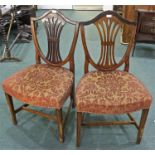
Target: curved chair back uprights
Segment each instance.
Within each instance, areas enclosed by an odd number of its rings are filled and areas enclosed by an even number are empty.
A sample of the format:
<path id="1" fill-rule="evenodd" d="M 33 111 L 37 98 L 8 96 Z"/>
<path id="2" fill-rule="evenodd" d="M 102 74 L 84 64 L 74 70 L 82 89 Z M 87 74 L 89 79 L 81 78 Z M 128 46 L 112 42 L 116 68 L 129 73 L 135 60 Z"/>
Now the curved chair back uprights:
<path id="1" fill-rule="evenodd" d="M 74 52 L 78 36 L 78 29 L 79 27 L 77 22 L 72 21 L 64 16 L 62 13 L 57 10 L 53 9 L 49 11 L 42 16 L 38 18 L 31 18 L 32 34 L 35 46 L 36 54 L 36 63 L 41 63 L 41 59 L 46 63 L 51 65 L 54 66 L 59 67 L 64 65 L 69 62 L 70 64 L 70 70 L 74 72 Z M 69 52 L 67 56 L 64 60 L 61 57 L 59 45 L 60 43 L 60 38 L 62 30 L 65 25 L 66 24 L 70 24 L 74 26 L 75 26 L 75 32 L 73 37 L 71 46 Z M 38 21 L 40 21 L 40 19 L 43 24 L 44 25 L 47 37 L 48 46 L 48 50 L 46 55 L 44 55 L 39 45 L 37 35 L 35 30 L 35 26 Z"/>
<path id="2" fill-rule="evenodd" d="M 115 12 L 111 11 L 106 11 L 93 18 L 93 19 L 86 22 L 81 22 L 80 24 L 80 28 L 83 46 L 85 54 L 85 73 L 87 73 L 89 64 L 90 64 L 98 70 L 107 71 L 115 70 L 116 69 L 122 65 L 125 64 L 125 71 L 128 71 L 129 67 L 129 58 L 131 51 L 133 47 L 134 39 L 134 37 L 132 37 L 129 43 L 126 51 L 124 55 L 120 61 L 118 62 L 117 63 L 115 57 L 115 53 L 116 35 L 117 37 L 119 31 L 122 29 L 125 24 L 129 26 L 130 26 L 131 32 L 132 32 L 131 36 L 134 36 L 135 34 L 136 28 L 136 24 L 135 22 L 131 22 L 123 18 Z M 100 40 L 100 47 L 101 45 L 100 52 L 100 57 L 97 63 L 95 63 L 91 57 L 87 46 L 86 39 L 85 30 L 87 26 L 91 25 L 91 24 L 95 25 L 99 34 Z"/>
<path id="3" fill-rule="evenodd" d="M 151 106 L 152 98 L 150 94 L 143 84 L 132 74 L 128 73 L 129 67 L 129 57 L 133 47 L 136 28 L 136 23 L 128 21 L 113 11 L 109 11 L 103 12 L 91 20 L 78 23 L 67 18 L 60 12 L 58 10 L 52 9 L 39 18 L 32 18 L 31 21 L 32 35 L 36 53 L 36 64 L 27 67 L 15 73 L 3 81 L 3 88 L 11 115 L 12 121 L 14 125 L 17 125 L 17 119 L 16 114 L 21 111 L 24 110 L 31 113 L 39 115 L 50 120 L 54 120 L 58 127 L 58 138 L 60 143 L 64 142 L 64 130 L 71 107 L 74 107 L 76 102 L 77 122 L 77 146 L 80 146 L 81 130 L 81 126 L 93 126 L 116 125 L 125 125 L 129 124 L 133 125 L 138 129 L 137 140 L 138 145 L 141 141 L 142 137 L 150 106 Z M 78 37 L 79 30 L 80 30 L 85 56 L 85 61 L 84 68 L 85 74 L 80 80 L 75 91 L 74 53 Z M 92 24 L 95 26 L 99 35 L 100 43 L 100 55 L 98 60 L 96 63 L 90 53 L 86 40 L 86 27 Z M 117 60 L 115 52 L 116 52 L 115 46 L 117 43 L 117 37 L 125 23 L 127 25 L 131 28 L 131 38 L 126 50 L 121 59 Z M 74 32 L 70 47 L 66 57 L 63 59 L 60 53 L 60 39 L 63 29 L 66 24 L 74 25 Z M 85 115 L 89 113 L 97 115 L 106 114 L 117 115 L 126 113 L 130 120 L 114 121 L 87 121 Z M 47 38 L 47 52 L 42 50 L 41 49 L 39 44 L 36 29 L 39 21 L 44 26 Z M 55 111 L 55 114 L 51 115 L 31 108 L 30 106 L 50 109 Z M 142 112 L 140 121 L 138 124 L 130 113 L 135 112 L 141 110 Z M 25 104 L 15 109 L 13 102 L 13 97 Z M 65 116 L 63 113 L 64 104 L 70 96 L 70 103 Z M 97 70 L 89 72 L 89 64 Z M 116 70 L 124 64 L 124 71 Z M 69 63 L 69 69 L 62 67 L 68 63 Z M 65 43 L 69 42 L 66 34 L 65 39 Z M 70 32 L 70 28 L 66 33 Z M 44 47 L 46 45 L 42 43 Z"/>
<path id="4" fill-rule="evenodd" d="M 77 85 L 75 98 L 76 102 L 77 116 L 77 146 L 80 146 L 81 130 L 81 126 L 93 126 L 116 125 L 125 125 L 130 124 L 135 126 L 138 129 L 137 140 L 138 145 L 141 141 L 147 117 L 152 100 L 151 95 L 141 82 L 132 74 L 128 73 L 129 69 L 129 58 L 132 50 L 134 46 L 134 42 L 136 29 L 136 23 L 127 20 L 123 18 L 114 11 L 105 11 L 95 17 L 91 20 L 83 22 L 80 22 L 80 29 L 83 47 L 85 55 L 84 74 Z M 118 40 L 117 36 L 120 37 L 120 33 L 124 26 L 129 27 L 130 33 L 130 41 L 127 45 L 123 46 L 121 45 L 123 50 L 125 46 L 127 48 L 119 60 L 116 54 L 117 49 L 115 48 L 118 44 Z M 130 120 L 122 121 L 95 121 L 87 120 L 85 116 L 87 114 L 92 114 L 99 115 L 103 114 L 114 115 L 127 114 Z M 96 60 L 97 51 L 93 48 L 94 42 L 87 37 L 86 33 L 90 32 L 89 25 L 91 28 L 92 24 L 99 35 L 99 43 L 100 48 L 99 57 L 97 61 Z M 142 111 L 140 123 L 137 122 L 130 113 L 140 110 Z M 89 71 L 89 66 L 93 68 L 96 71 Z M 88 41 L 91 44 L 91 48 L 88 48 Z M 93 31 L 93 38 L 95 35 L 95 31 Z M 95 48 L 99 49 L 98 46 L 95 45 Z M 124 67 L 123 71 L 122 71 L 120 67 Z M 95 42 L 96 44 L 98 40 L 96 38 Z"/>
<path id="5" fill-rule="evenodd" d="M 3 89 L 5 93 L 8 106 L 10 110 L 13 122 L 16 126 L 17 122 L 16 114 L 21 111 L 24 110 L 46 118 L 50 120 L 54 120 L 58 126 L 58 139 L 61 144 L 64 140 L 64 129 L 67 118 L 70 111 L 71 107 L 74 107 L 74 57 L 74 53 L 79 31 L 79 23 L 72 21 L 67 18 L 58 10 L 52 9 L 39 18 L 32 18 L 31 23 L 32 35 L 36 52 L 36 64 L 27 67 L 19 71 L 7 78 L 3 82 Z M 61 32 L 66 24 L 70 24 L 73 25 L 74 29 L 73 37 L 71 41 L 71 45 L 66 57 L 67 58 L 62 59 L 59 46 L 60 44 L 60 37 L 62 38 Z M 37 33 L 37 27 L 40 20 L 42 25 L 44 25 L 47 38 L 47 43 L 48 47 L 47 52 L 41 50 L 38 40 Z M 37 107 L 42 107 L 50 109 L 55 111 L 55 114 L 51 115 L 37 110 L 35 110 L 29 107 L 30 105 Z M 62 109 L 64 104 L 68 97 L 70 97 L 70 103 L 67 111 L 65 117 L 62 114 Z M 24 104 L 15 110 L 14 106 L 13 101 L 13 97 L 26 104 Z M 69 63 L 69 69 L 61 66 L 66 64 Z M 65 41 L 70 42 L 66 38 L 68 37 L 65 35 Z M 71 32 L 71 29 L 66 32 Z M 42 43 L 44 46 L 46 44 Z"/>

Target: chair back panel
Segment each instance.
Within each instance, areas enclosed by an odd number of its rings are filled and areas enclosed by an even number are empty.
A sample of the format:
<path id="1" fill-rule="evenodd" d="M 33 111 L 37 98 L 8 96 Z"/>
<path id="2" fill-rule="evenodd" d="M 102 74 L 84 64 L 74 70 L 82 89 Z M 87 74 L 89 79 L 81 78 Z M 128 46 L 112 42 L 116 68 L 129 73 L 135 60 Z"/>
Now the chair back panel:
<path id="1" fill-rule="evenodd" d="M 83 46 L 85 54 L 85 73 L 89 72 L 88 71 L 88 65 L 90 64 L 98 70 L 108 71 L 110 70 L 114 70 L 121 66 L 121 65 L 125 63 L 125 70 L 128 71 L 129 65 L 128 67 L 129 60 L 129 56 L 133 46 L 135 35 L 136 26 L 135 22 L 131 22 L 126 20 L 116 13 L 112 11 L 105 11 L 107 12 L 103 12 L 97 16 L 93 19 L 89 21 L 80 23 L 80 28 Z M 95 63 L 91 56 L 87 46 L 85 30 L 87 26 L 91 25 L 91 24 L 95 25 L 96 28 L 98 32 L 100 40 L 100 55 L 99 59 L 97 63 Z M 116 61 L 115 52 L 115 44 L 117 44 L 116 39 L 117 36 L 122 29 L 125 24 L 130 26 L 130 27 L 132 30 L 132 38 L 128 45 L 128 46 L 124 55 L 119 61 L 119 62 Z"/>
<path id="2" fill-rule="evenodd" d="M 48 15 L 44 18 L 42 20 L 43 23 L 46 31 L 48 42 L 48 51 L 46 57 L 47 60 L 53 63 L 57 63 L 61 61 L 62 61 L 61 54 L 60 56 L 59 43 L 60 35 L 63 28 L 65 24 L 65 22 L 61 16 L 57 16 L 57 14 L 50 14 Z"/>
<path id="3" fill-rule="evenodd" d="M 74 52 L 78 36 L 78 32 L 79 26 L 78 22 L 76 22 L 72 21 L 64 16 L 60 11 L 53 9 L 49 11 L 42 16 L 38 18 L 31 18 L 31 22 L 32 34 L 35 46 L 36 52 L 36 62 L 40 64 L 42 59 L 45 63 L 55 66 L 61 66 L 67 63 L 68 62 L 70 62 L 70 67 L 73 69 L 72 65 L 74 64 Z M 60 52 L 60 47 L 59 49 L 60 43 L 60 38 L 63 27 L 67 24 L 70 24 L 74 26 L 74 33 L 70 49 L 66 58 L 62 59 Z M 36 26 L 38 22 L 41 22 L 44 26 L 47 37 L 47 43 L 48 49 L 47 47 L 47 52 L 42 52 L 42 51 L 39 44 L 38 39 L 36 32 Z"/>

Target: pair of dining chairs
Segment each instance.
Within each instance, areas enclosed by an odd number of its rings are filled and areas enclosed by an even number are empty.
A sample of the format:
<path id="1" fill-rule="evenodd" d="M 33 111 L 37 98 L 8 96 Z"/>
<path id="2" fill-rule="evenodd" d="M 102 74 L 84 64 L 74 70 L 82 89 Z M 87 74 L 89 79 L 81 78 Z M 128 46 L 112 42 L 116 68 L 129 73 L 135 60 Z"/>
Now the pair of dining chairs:
<path id="1" fill-rule="evenodd" d="M 140 143 L 142 138 L 144 128 L 151 103 L 152 99 L 148 91 L 142 83 L 132 74 L 128 72 L 129 68 L 129 59 L 133 46 L 136 28 L 136 23 L 126 20 L 115 12 L 111 11 L 105 11 L 88 21 L 78 22 L 73 21 L 67 18 L 58 10 L 52 9 L 40 17 L 31 19 L 32 34 L 36 53 L 36 64 L 30 66 L 10 76 L 3 81 L 3 86 L 8 106 L 11 112 L 12 120 L 15 125 L 17 124 L 16 114 L 22 110 L 37 114 L 46 118 L 57 122 L 58 128 L 59 141 L 61 144 L 64 140 L 64 128 L 69 112 L 71 108 L 76 108 L 77 128 L 77 146 L 80 146 L 80 138 L 81 126 L 92 126 L 115 125 L 125 125 L 129 124 L 134 125 L 138 130 L 137 143 Z M 75 50 L 79 32 L 81 33 L 82 43 L 85 55 L 84 70 L 84 74 L 77 86 L 75 92 L 75 73 L 74 52 Z M 90 25 L 96 26 L 97 30 L 93 32 L 98 32 L 100 40 L 100 56 L 97 63 L 94 61 L 88 47 L 86 36 L 86 28 Z M 124 24 L 128 25 L 131 28 L 130 41 L 122 57 L 119 61 L 116 60 L 115 51 L 115 45 L 117 44 L 116 37 L 123 28 Z M 66 58 L 62 59 L 59 46 L 61 33 L 63 28 L 66 24 L 71 24 L 74 28 L 74 32 L 69 52 Z M 127 114 L 130 119 L 127 121 L 121 121 L 103 122 L 99 121 L 95 122 L 87 122 L 84 116 L 86 113 L 93 114 L 109 114 L 114 115 L 123 114 Z M 41 49 L 38 40 L 36 28 L 36 23 L 42 21 L 40 22 L 44 25 L 47 36 L 48 48 L 46 55 Z M 46 108 L 55 110 L 55 115 L 50 115 L 30 108 L 30 106 Z M 62 114 L 62 109 L 64 104 L 68 97 L 70 97 L 70 103 L 65 118 Z M 138 124 L 130 113 L 141 110 L 142 110 L 140 123 Z M 12 97 L 13 97 L 25 103 L 20 107 L 15 110 Z M 95 71 L 89 71 L 89 66 L 94 67 Z M 69 63 L 69 69 L 63 66 Z M 122 65 L 124 69 L 119 69 Z M 68 41 L 66 38 L 66 44 Z M 70 33 L 70 28 L 68 33 Z"/>

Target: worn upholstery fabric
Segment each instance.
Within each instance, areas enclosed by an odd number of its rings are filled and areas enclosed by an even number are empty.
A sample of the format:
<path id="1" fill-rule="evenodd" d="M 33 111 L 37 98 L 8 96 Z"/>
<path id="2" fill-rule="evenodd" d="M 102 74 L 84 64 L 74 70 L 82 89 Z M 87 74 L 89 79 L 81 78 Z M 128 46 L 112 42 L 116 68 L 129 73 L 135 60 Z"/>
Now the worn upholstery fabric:
<path id="1" fill-rule="evenodd" d="M 148 91 L 140 81 L 136 79 L 136 77 L 128 72 L 120 71 L 107 72 L 95 71 L 96 72 L 91 72 L 84 75 L 80 81 L 77 87 L 76 92 L 76 101 L 77 111 L 80 112 L 84 112 L 100 114 L 122 114 L 124 113 L 136 111 L 144 108 L 148 108 L 150 106 L 152 98 Z"/>
<path id="2" fill-rule="evenodd" d="M 62 107 L 63 103 L 67 98 L 70 94 L 72 86 L 73 80 L 73 73 L 68 70 L 64 68 L 57 67 L 53 67 L 49 65 L 45 64 L 36 64 L 38 65 L 33 65 L 25 69 L 14 74 L 3 81 L 3 88 L 5 92 L 23 102 L 27 103 L 31 105 L 44 107 L 49 108 L 56 108 L 58 109 Z"/>

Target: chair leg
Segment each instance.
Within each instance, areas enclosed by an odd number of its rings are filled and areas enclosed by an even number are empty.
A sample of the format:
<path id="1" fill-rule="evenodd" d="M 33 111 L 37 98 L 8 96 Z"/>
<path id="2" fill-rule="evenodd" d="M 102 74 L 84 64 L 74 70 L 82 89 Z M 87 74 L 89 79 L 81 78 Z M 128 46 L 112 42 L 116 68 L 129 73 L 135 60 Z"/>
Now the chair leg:
<path id="1" fill-rule="evenodd" d="M 140 123 L 137 137 L 137 144 L 140 144 L 143 134 L 145 125 L 147 118 L 149 110 L 150 109 L 143 109 L 142 112 Z"/>
<path id="2" fill-rule="evenodd" d="M 80 139 L 81 127 L 82 117 L 82 113 L 81 112 L 77 112 L 77 134 L 76 141 L 77 139 L 76 144 L 78 148 L 80 145 Z"/>
<path id="3" fill-rule="evenodd" d="M 72 108 L 75 108 L 75 93 L 74 89 L 75 91 L 74 86 L 73 84 L 72 91 L 70 97 L 72 104 Z"/>
<path id="4" fill-rule="evenodd" d="M 133 58 L 134 54 L 136 45 L 136 42 L 135 42 L 133 47 L 132 56 Z"/>
<path id="5" fill-rule="evenodd" d="M 16 113 L 15 112 L 13 102 L 12 96 L 11 96 L 6 93 L 5 94 L 7 102 L 8 105 L 11 113 L 12 121 L 14 125 L 17 125 Z"/>
<path id="6" fill-rule="evenodd" d="M 64 137 L 63 124 L 62 113 L 62 109 L 56 109 L 56 114 L 58 126 L 59 138 L 59 142 L 62 143 L 64 142 Z"/>

